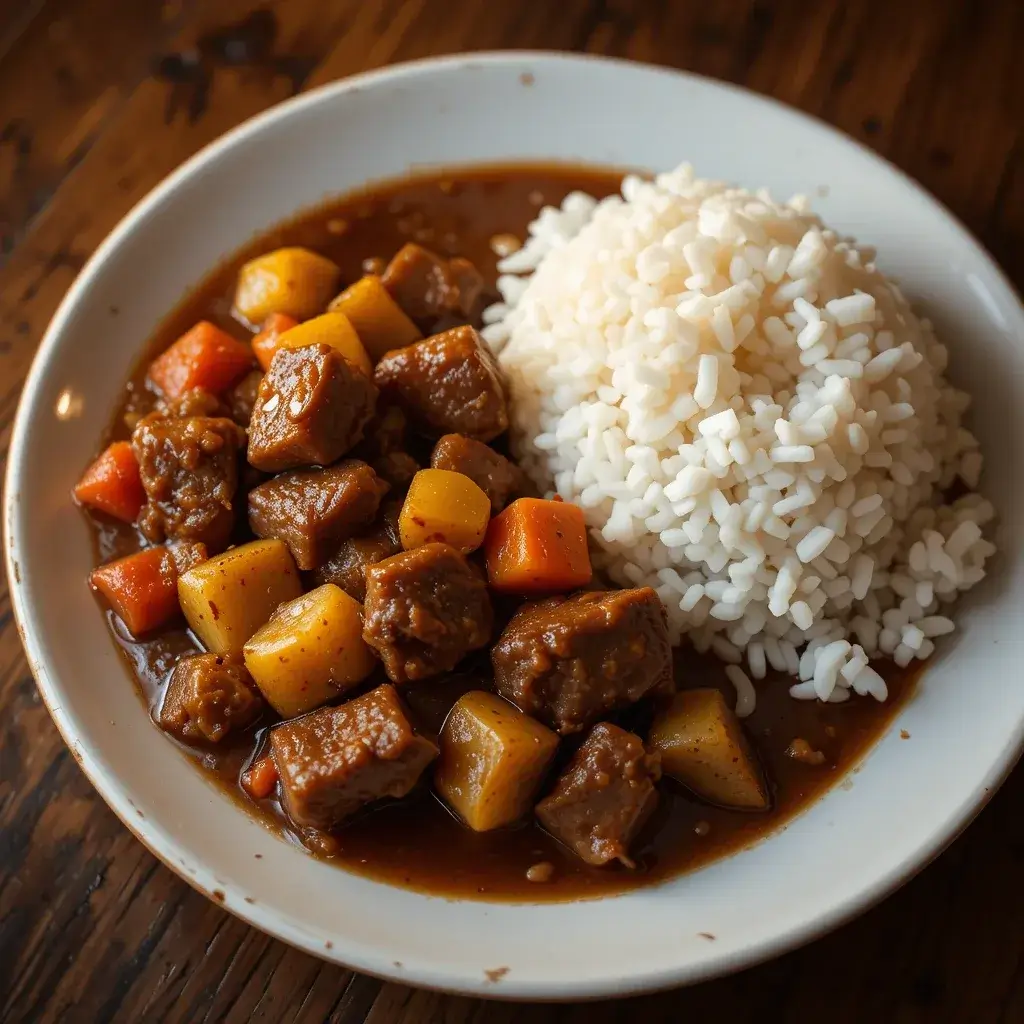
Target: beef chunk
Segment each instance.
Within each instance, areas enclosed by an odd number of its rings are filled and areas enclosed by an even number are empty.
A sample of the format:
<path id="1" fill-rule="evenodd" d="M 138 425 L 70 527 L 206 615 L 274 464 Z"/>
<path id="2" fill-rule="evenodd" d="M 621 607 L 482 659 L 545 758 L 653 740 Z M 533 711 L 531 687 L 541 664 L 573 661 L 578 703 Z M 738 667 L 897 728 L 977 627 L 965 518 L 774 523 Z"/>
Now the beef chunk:
<path id="1" fill-rule="evenodd" d="M 207 653 L 179 658 L 172 673 L 158 717 L 161 727 L 185 740 L 218 742 L 234 730 L 243 728 L 255 721 L 263 710 L 263 701 L 240 657 L 224 656 Z"/>
<path id="2" fill-rule="evenodd" d="M 365 429 L 363 440 L 351 454 L 367 461 L 378 475 L 390 485 L 395 493 L 405 493 L 415 473 L 422 467 L 406 450 L 407 420 L 405 415 L 396 405 L 380 408 Z"/>
<path id="3" fill-rule="evenodd" d="M 382 276 L 382 283 L 404 312 L 419 325 L 428 327 L 443 316 L 455 316 L 466 319 L 471 316 L 484 285 L 483 278 L 472 263 L 462 258 L 445 259 L 414 243 L 407 243 L 391 260 Z"/>
<path id="4" fill-rule="evenodd" d="M 244 442 L 244 433 L 231 419 L 201 415 L 176 417 L 154 412 L 140 420 L 133 433 L 132 442 L 147 500 L 138 518 L 138 526 L 149 541 L 186 540 L 205 544 L 211 554 L 219 552 L 227 545 L 235 523 L 234 501 L 239 479 L 239 452 Z"/>
<path id="5" fill-rule="evenodd" d="M 640 737 L 609 723 L 602 723 L 595 726 L 557 782 L 552 793 L 537 804 L 536 815 L 544 827 L 588 864 L 600 866 L 617 859 L 630 869 L 635 865 L 628 855 L 629 845 L 657 805 L 658 795 L 654 783 L 660 776 L 659 755 L 646 753 Z"/>
<path id="6" fill-rule="evenodd" d="M 227 393 L 227 400 L 231 418 L 241 426 L 248 428 L 257 399 L 259 387 L 263 377 L 262 370 L 256 369 L 245 376 Z"/>
<path id="7" fill-rule="evenodd" d="M 278 350 L 260 385 L 250 425 L 248 459 L 258 469 L 273 472 L 304 466 L 330 464 L 348 452 L 361 438 L 375 408 L 377 389 L 365 374 L 334 349 L 321 343 L 304 347 Z"/>
<path id="8" fill-rule="evenodd" d="M 364 438 L 351 454 L 370 463 L 381 457 L 406 450 L 406 439 L 408 424 L 405 414 L 398 406 L 388 406 L 378 405 L 376 412 L 364 430 Z"/>
<path id="9" fill-rule="evenodd" d="M 477 332 L 472 327 L 459 327 L 386 354 L 378 363 L 375 370 L 375 381 L 384 396 L 397 403 L 428 432 L 434 435 L 457 433 L 485 442 L 492 440 L 508 428 L 508 417 L 506 395 L 499 368 Z"/>
<path id="10" fill-rule="evenodd" d="M 432 543 L 393 556 L 367 567 L 363 638 L 377 651 L 392 682 L 417 681 L 452 669 L 467 653 L 485 646 L 489 640 L 494 616 L 483 576 L 455 549 L 443 543 Z"/>
<path id="11" fill-rule="evenodd" d="M 408 490 L 412 480 L 421 467 L 417 461 L 406 452 L 396 451 L 373 460 L 372 466 L 377 475 L 389 485 L 394 493 L 403 494 Z"/>
<path id="12" fill-rule="evenodd" d="M 283 473 L 250 491 L 248 497 L 249 526 L 259 538 L 278 538 L 286 542 L 300 570 L 309 570 L 321 565 L 342 540 L 364 531 L 376 518 L 381 499 L 388 489 L 369 466 L 357 460 L 346 460 L 324 469 L 299 470 Z"/>
<path id="13" fill-rule="evenodd" d="M 377 563 L 396 554 L 402 550 L 399 534 L 398 518 L 401 508 L 401 502 L 389 502 L 383 509 L 379 520 L 372 530 L 360 536 L 351 538 L 342 543 L 335 554 L 311 574 L 314 587 L 333 582 L 360 603 L 364 602 L 366 591 L 365 571 L 367 566 Z"/>
<path id="14" fill-rule="evenodd" d="M 155 408 L 167 418 L 184 418 L 197 416 L 212 417 L 230 417 L 230 410 L 217 395 L 200 388 L 194 388 L 184 392 L 176 398 L 160 398 Z"/>
<path id="15" fill-rule="evenodd" d="M 457 472 L 469 477 L 488 495 L 494 515 L 500 512 L 512 497 L 522 494 L 526 489 L 525 475 L 515 464 L 483 443 L 457 434 L 447 434 L 438 441 L 431 458 L 432 468 Z"/>
<path id="16" fill-rule="evenodd" d="M 609 712 L 630 705 L 650 693 L 670 690 L 672 683 L 672 663 L 666 616 L 660 600 L 651 587 L 626 590 L 590 592 L 523 605 L 510 621 L 491 651 L 497 692 L 564 735 L 580 731 Z"/>
<path id="17" fill-rule="evenodd" d="M 336 707 L 325 708 L 274 728 L 270 734 L 271 751 L 280 776 L 283 806 L 294 824 L 328 831 L 361 807 L 384 797 L 402 798 L 413 788 L 426 766 L 438 755 L 437 747 L 426 738 L 416 735 L 393 686 L 385 684 L 358 698 Z"/>

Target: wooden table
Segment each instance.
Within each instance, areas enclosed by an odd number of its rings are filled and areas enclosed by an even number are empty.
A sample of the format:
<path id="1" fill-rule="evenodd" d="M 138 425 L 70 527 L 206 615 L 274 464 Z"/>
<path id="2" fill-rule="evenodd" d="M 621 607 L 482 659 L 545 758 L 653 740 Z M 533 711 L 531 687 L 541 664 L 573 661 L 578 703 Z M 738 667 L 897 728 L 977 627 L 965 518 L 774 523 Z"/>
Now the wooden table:
<path id="1" fill-rule="evenodd" d="M 393 61 L 463 50 L 501 47 L 579 49 L 674 65 L 750 86 L 826 119 L 893 160 L 941 198 L 982 238 L 1020 287 L 1024 283 L 1024 2 L 994 0 L 440 0 L 170 0 L 12 0 L 0 9 L 0 441 L 4 453 L 20 387 L 46 322 L 88 255 L 132 204 L 191 153 L 238 122 L 301 89 Z M 323 1021 L 372 1024 L 665 1021 L 823 1020 L 831 1024 L 877 1021 L 1015 1024 L 1024 1018 L 1024 771 L 1015 774 L 965 837 L 898 895 L 827 939 L 736 977 L 649 998 L 588 1006 L 531 1008 L 441 996 L 365 978 L 301 954 L 234 919 L 156 862 L 117 821 L 75 766 L 41 704 L 22 654 L 5 588 L 0 590 L 0 1019 L 7 1021 Z"/>

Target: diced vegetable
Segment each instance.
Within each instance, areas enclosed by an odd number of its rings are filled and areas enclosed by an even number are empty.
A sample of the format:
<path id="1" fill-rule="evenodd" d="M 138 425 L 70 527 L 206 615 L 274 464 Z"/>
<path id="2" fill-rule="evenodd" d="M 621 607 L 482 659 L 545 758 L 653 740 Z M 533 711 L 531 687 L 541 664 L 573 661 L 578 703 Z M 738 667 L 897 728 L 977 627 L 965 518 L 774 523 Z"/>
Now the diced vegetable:
<path id="1" fill-rule="evenodd" d="M 739 722 L 718 689 L 697 689 L 679 692 L 667 708 L 657 715 L 649 734 L 647 745 L 650 750 L 660 752 L 664 772 L 681 782 L 697 794 L 713 803 L 738 809 L 763 810 L 769 806 L 768 793 L 760 767 Z"/>
<path id="2" fill-rule="evenodd" d="M 276 313 L 270 315 L 263 323 L 262 328 L 252 341 L 253 351 L 262 369 L 266 373 L 279 346 L 280 339 L 283 334 L 299 324 L 294 317 Z"/>
<path id="3" fill-rule="evenodd" d="M 74 496 L 80 504 L 105 513 L 125 522 L 134 522 L 146 500 L 146 496 L 140 477 L 139 467 L 130 443 L 126 441 L 119 441 L 111 444 L 88 468 L 74 490 Z"/>
<path id="4" fill-rule="evenodd" d="M 302 590 L 300 576 L 286 545 L 280 539 L 254 541 L 229 550 L 183 573 L 178 581 L 178 597 L 188 623 L 208 651 L 218 654 L 241 653 L 245 644 L 268 619 L 280 604 L 298 597 Z"/>
<path id="5" fill-rule="evenodd" d="M 444 800 L 472 830 L 481 832 L 509 825 L 528 813 L 558 746 L 558 735 L 497 696 L 483 691 L 472 691 L 458 700 L 446 720 L 439 738 L 440 756 L 435 773 L 435 786 Z"/>
<path id="6" fill-rule="evenodd" d="M 267 623 L 245 644 L 244 654 L 246 666 L 263 695 L 279 714 L 288 718 L 310 711 L 361 682 L 373 671 L 377 661 L 362 637 L 362 617 L 360 604 L 334 584 L 326 584 L 280 606 Z"/>
<path id="7" fill-rule="evenodd" d="M 592 574 L 583 512 L 576 506 L 565 502 L 532 498 L 519 498 L 491 521 L 485 543 L 486 564 L 490 586 L 497 591 L 516 594 L 546 593 L 570 590 L 585 586 L 590 582 Z"/>
<path id="8" fill-rule="evenodd" d="M 220 394 L 232 386 L 254 366 L 255 360 L 251 347 L 238 341 L 208 321 L 200 321 L 153 361 L 148 370 L 148 378 L 167 399 L 176 399 L 189 390 L 200 388 L 213 394 Z"/>
<path id="9" fill-rule="evenodd" d="M 280 336 L 277 343 L 279 348 L 299 348 L 314 344 L 323 344 L 334 348 L 372 379 L 373 365 L 355 329 L 347 316 L 339 312 L 328 312 L 295 326 Z"/>
<path id="10" fill-rule="evenodd" d="M 250 797 L 255 800 L 263 800 L 270 796 L 277 784 L 279 776 L 272 757 L 268 756 L 253 763 L 251 767 L 242 773 L 240 781 L 243 788 Z"/>
<path id="11" fill-rule="evenodd" d="M 490 515 L 490 500 L 483 490 L 468 477 L 456 472 L 436 469 L 424 469 L 416 473 L 411 483 L 402 508 L 399 522 L 402 545 L 407 550 L 434 542 L 446 543 L 466 554 L 476 549 L 484 540 Z"/>
<path id="12" fill-rule="evenodd" d="M 177 590 L 178 573 L 172 553 L 163 546 L 148 548 L 95 569 L 90 576 L 90 586 L 102 595 L 133 636 L 139 637 L 167 623 L 179 613 Z"/>
<path id="13" fill-rule="evenodd" d="M 285 314 L 300 320 L 305 320 L 321 312 L 337 286 L 341 271 L 331 260 L 302 247 L 288 247 L 275 250 L 250 261 L 240 268 L 234 302 L 235 310 L 251 323 L 260 324 L 274 313 Z"/>
<path id="14" fill-rule="evenodd" d="M 406 346 L 422 338 L 420 331 L 402 310 L 384 287 L 380 278 L 374 275 L 367 275 L 348 288 L 331 301 L 328 311 L 343 313 L 349 318 L 371 359 L 375 362 L 389 351 Z"/>

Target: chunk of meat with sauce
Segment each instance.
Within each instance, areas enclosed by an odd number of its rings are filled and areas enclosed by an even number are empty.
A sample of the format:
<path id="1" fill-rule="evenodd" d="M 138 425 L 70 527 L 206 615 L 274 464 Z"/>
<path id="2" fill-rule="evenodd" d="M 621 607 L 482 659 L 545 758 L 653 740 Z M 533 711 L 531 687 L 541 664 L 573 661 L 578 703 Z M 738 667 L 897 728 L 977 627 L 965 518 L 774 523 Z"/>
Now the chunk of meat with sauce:
<path id="1" fill-rule="evenodd" d="M 245 440 L 243 431 L 230 419 L 205 415 L 171 416 L 156 411 L 142 418 L 134 430 L 131 443 L 147 498 L 138 519 L 138 526 L 148 541 L 159 542 L 165 539 L 204 543 L 211 554 L 221 551 L 227 545 L 235 524 L 234 502 L 239 480 L 239 454 Z"/>
<path id="2" fill-rule="evenodd" d="M 459 327 L 386 354 L 376 365 L 374 379 L 384 398 L 397 404 L 426 431 L 435 436 L 455 432 L 485 442 L 491 441 L 508 428 L 508 415 L 506 393 L 500 370 L 479 334 L 471 327 Z"/>
<path id="3" fill-rule="evenodd" d="M 368 462 L 379 476 L 388 483 L 397 495 L 407 491 L 412 479 L 421 467 L 414 457 L 406 451 L 407 417 L 396 405 L 380 408 L 365 429 L 363 441 L 353 450 L 352 455 Z"/>
<path id="4" fill-rule="evenodd" d="M 248 460 L 253 466 L 268 473 L 306 466 L 330 464 L 345 454 L 362 438 L 364 429 L 376 409 L 377 389 L 364 373 L 334 349 L 322 344 L 278 350 L 260 384 L 249 428 Z"/>
<path id="5" fill-rule="evenodd" d="M 262 712 L 264 703 L 241 659 L 236 656 L 205 653 L 183 657 L 175 665 L 159 712 L 158 721 L 161 727 L 184 740 L 218 742 L 232 732 L 252 724 Z"/>
<path id="6" fill-rule="evenodd" d="M 452 316 L 467 319 L 472 315 L 484 286 L 483 278 L 472 262 L 460 257 L 445 259 L 415 243 L 407 243 L 391 260 L 382 277 L 383 285 L 406 314 L 420 326 L 428 328 L 444 316 Z"/>
<path id="7" fill-rule="evenodd" d="M 369 532 L 343 541 L 336 552 L 312 573 L 312 582 L 315 587 L 332 582 L 361 603 L 365 601 L 366 589 L 366 568 L 402 551 L 399 535 L 399 517 L 402 502 L 388 502 L 383 508 L 378 522 Z"/>
<path id="8" fill-rule="evenodd" d="M 396 555 L 367 567 L 363 639 L 378 652 L 391 681 L 401 683 L 428 678 L 453 669 L 465 655 L 486 645 L 490 639 L 494 615 L 483 575 L 454 548 L 443 543 L 431 543 Z"/>
<path id="9" fill-rule="evenodd" d="M 655 754 L 647 754 L 640 738 L 610 723 L 600 723 L 594 727 L 558 780 L 552 792 L 536 805 L 536 814 L 543 827 L 590 865 L 601 866 L 617 860 L 630 868 L 635 866 L 629 855 L 630 845 L 657 805 L 658 795 L 654 782 L 660 777 L 659 757 Z"/>
<path id="10" fill-rule="evenodd" d="M 487 445 L 473 439 L 456 434 L 446 434 L 438 441 L 432 453 L 431 464 L 432 468 L 458 472 L 472 479 L 490 499 L 492 511 L 495 515 L 502 510 L 512 497 L 520 495 L 527 489 L 525 475 L 515 464 Z"/>
<path id="11" fill-rule="evenodd" d="M 281 781 L 282 804 L 295 825 L 323 830 L 334 828 L 360 807 L 386 797 L 401 798 L 412 790 L 424 770 L 438 755 L 436 744 L 416 734 L 393 686 L 385 684 L 362 696 L 337 707 L 327 707 L 274 728 L 270 734 L 270 747 Z"/>
<path id="12" fill-rule="evenodd" d="M 261 370 L 256 369 L 249 373 L 230 389 L 226 397 L 231 418 L 242 427 L 248 427 L 257 399 L 259 388 L 263 375 Z"/>
<path id="13" fill-rule="evenodd" d="M 349 459 L 323 469 L 297 470 L 283 473 L 251 490 L 248 495 L 248 515 L 250 528 L 258 538 L 279 538 L 285 542 L 300 569 L 312 570 L 325 561 L 340 542 L 367 529 L 376 518 L 380 502 L 389 487 L 369 466 L 359 460 Z"/>
<path id="14" fill-rule="evenodd" d="M 511 619 L 491 652 L 496 692 L 564 735 L 582 730 L 610 712 L 630 705 L 649 694 L 672 690 L 672 657 L 665 610 L 653 588 L 639 588 L 614 591 L 593 591 L 524 605 Z"/>

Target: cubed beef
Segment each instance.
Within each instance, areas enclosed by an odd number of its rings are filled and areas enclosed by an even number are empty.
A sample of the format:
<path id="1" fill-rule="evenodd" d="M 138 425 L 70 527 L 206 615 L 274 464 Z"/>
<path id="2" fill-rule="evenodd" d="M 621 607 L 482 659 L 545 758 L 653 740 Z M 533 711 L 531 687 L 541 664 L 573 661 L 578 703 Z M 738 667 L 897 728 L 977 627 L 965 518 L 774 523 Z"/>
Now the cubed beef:
<path id="1" fill-rule="evenodd" d="M 328 558 L 340 542 L 367 529 L 376 518 L 380 502 L 388 487 L 365 462 L 349 459 L 323 469 L 297 470 L 283 473 L 251 490 L 248 495 L 249 526 L 257 537 L 282 539 L 287 544 L 299 568 L 303 570 L 314 569 Z"/>
<path id="2" fill-rule="evenodd" d="M 231 418 L 241 426 L 248 427 L 254 409 L 263 375 L 262 370 L 256 369 L 249 373 L 230 389 L 226 396 Z"/>
<path id="3" fill-rule="evenodd" d="M 658 795 L 654 783 L 660 776 L 659 755 L 647 753 L 639 737 L 610 723 L 600 723 L 594 727 L 549 795 L 538 803 L 535 812 L 543 827 L 590 865 L 600 866 L 617 859 L 630 868 L 635 866 L 629 855 L 629 846 L 657 805 Z"/>
<path id="4" fill-rule="evenodd" d="M 469 477 L 485 492 L 490 500 L 493 514 L 500 512 L 512 497 L 520 495 L 526 490 L 525 476 L 518 466 L 482 442 L 456 434 L 447 434 L 438 441 L 433 451 L 431 462 L 433 468 L 457 472 Z"/>
<path id="5" fill-rule="evenodd" d="M 377 407 L 375 414 L 365 428 L 363 439 L 352 453 L 353 457 L 358 457 L 370 463 L 383 456 L 406 450 L 408 422 L 404 413 L 398 406 L 392 405 L 385 406 L 381 403 Z"/>
<path id="6" fill-rule="evenodd" d="M 389 485 L 395 494 L 403 494 L 408 490 L 412 480 L 421 467 L 417 461 L 408 453 L 400 451 L 396 451 L 379 457 L 372 462 L 372 466 L 377 475 Z"/>
<path id="7" fill-rule="evenodd" d="M 457 433 L 485 442 L 492 440 L 508 428 L 508 414 L 505 390 L 499 368 L 477 332 L 471 327 L 459 327 L 386 354 L 375 367 L 375 381 L 386 399 L 397 403 L 428 432 L 434 435 Z"/>
<path id="8" fill-rule="evenodd" d="M 665 610 L 653 588 L 590 592 L 523 605 L 510 621 L 491 651 L 496 690 L 523 710 L 564 734 L 579 732 L 611 711 L 630 705 L 650 693 L 668 691 L 672 684 L 672 662 Z"/>
<path id="9" fill-rule="evenodd" d="M 401 502 L 388 502 L 382 508 L 378 522 L 369 532 L 343 541 L 337 551 L 311 575 L 314 587 L 329 583 L 337 585 L 361 604 L 365 600 L 366 588 L 365 570 L 367 566 L 377 563 L 396 554 L 402 550 L 399 534 L 398 518 L 401 508 Z"/>
<path id="10" fill-rule="evenodd" d="M 494 616 L 483 575 L 454 548 L 443 543 L 431 543 L 393 556 L 367 567 L 363 638 L 380 656 L 390 679 L 395 682 L 415 681 L 451 670 L 465 655 L 488 644 Z"/>
<path id="11" fill-rule="evenodd" d="M 248 460 L 258 469 L 273 472 L 304 466 L 330 464 L 348 452 L 362 437 L 364 428 L 374 411 L 378 390 L 364 373 L 331 347 L 316 343 L 306 347 L 278 350 L 260 385 L 249 428 Z"/>
<path id="12" fill-rule="evenodd" d="M 167 418 L 185 418 L 198 416 L 211 417 L 230 417 L 230 410 L 217 395 L 200 388 L 192 388 L 175 398 L 160 397 L 155 408 Z"/>
<path id="13" fill-rule="evenodd" d="M 224 656 L 207 653 L 180 658 L 172 672 L 158 717 L 161 727 L 185 740 L 218 742 L 231 732 L 252 724 L 262 712 L 264 703 L 240 657 Z"/>
<path id="14" fill-rule="evenodd" d="M 269 744 L 280 777 L 283 807 L 295 825 L 323 830 L 334 828 L 360 807 L 385 797 L 402 798 L 414 787 L 424 769 L 439 753 L 434 743 L 415 733 L 393 686 L 385 684 L 358 698 L 336 707 L 325 708 L 272 729 Z"/>
<path id="15" fill-rule="evenodd" d="M 484 285 L 483 278 L 472 263 L 462 258 L 445 259 L 415 243 L 407 243 L 391 260 L 382 276 L 382 283 L 406 314 L 422 327 L 428 327 L 443 316 L 455 316 L 465 319 L 471 316 Z"/>
<path id="16" fill-rule="evenodd" d="M 149 541 L 186 540 L 205 544 L 211 554 L 221 551 L 227 544 L 235 524 L 234 502 L 239 478 L 239 453 L 244 443 L 244 433 L 231 419 L 201 415 L 173 417 L 154 412 L 140 420 L 132 435 L 132 445 L 147 499 L 138 519 L 138 526 Z"/>

